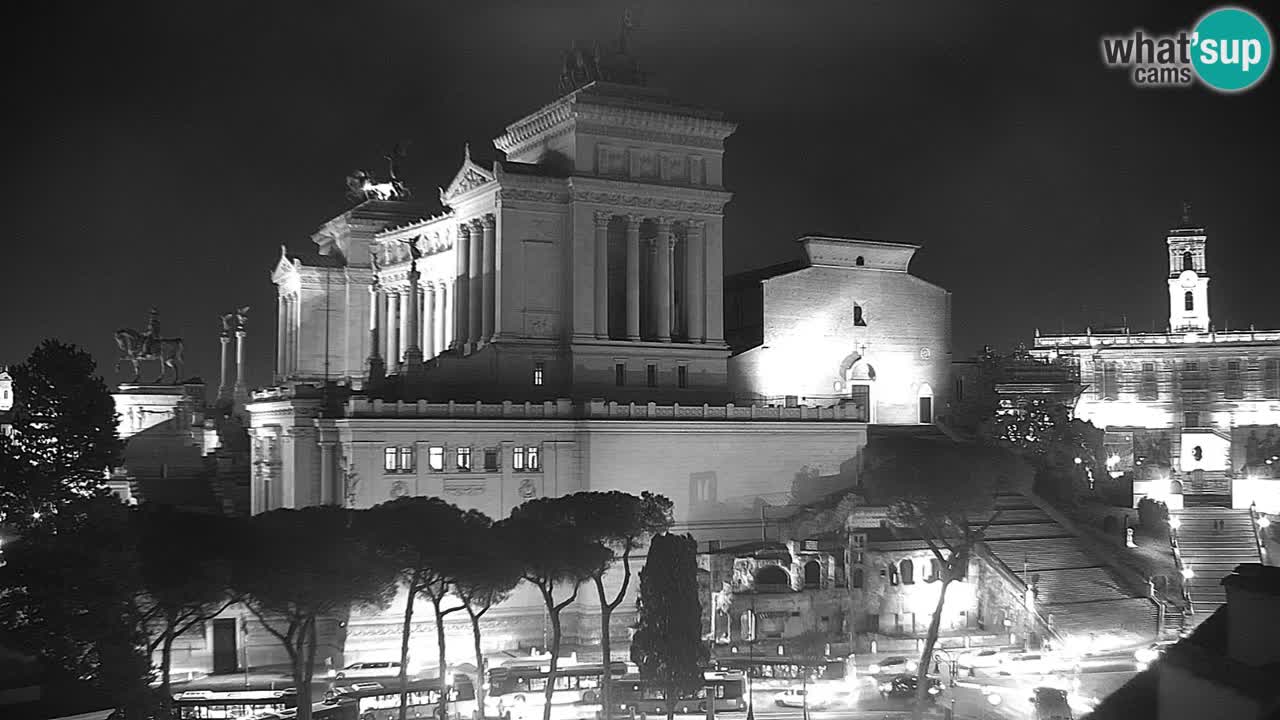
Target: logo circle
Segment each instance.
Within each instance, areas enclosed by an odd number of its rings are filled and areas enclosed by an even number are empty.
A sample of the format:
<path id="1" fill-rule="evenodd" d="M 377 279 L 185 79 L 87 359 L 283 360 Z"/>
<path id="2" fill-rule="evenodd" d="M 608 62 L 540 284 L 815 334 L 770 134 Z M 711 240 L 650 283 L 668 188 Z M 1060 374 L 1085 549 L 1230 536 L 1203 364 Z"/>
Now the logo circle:
<path id="1" fill-rule="evenodd" d="M 1227 6 L 1208 13 L 1195 25 L 1192 48 L 1192 63 L 1200 79 L 1211 88 L 1223 92 L 1236 92 L 1246 90 L 1260 81 L 1266 74 L 1271 64 L 1273 45 L 1270 33 L 1264 22 L 1250 11 Z"/>

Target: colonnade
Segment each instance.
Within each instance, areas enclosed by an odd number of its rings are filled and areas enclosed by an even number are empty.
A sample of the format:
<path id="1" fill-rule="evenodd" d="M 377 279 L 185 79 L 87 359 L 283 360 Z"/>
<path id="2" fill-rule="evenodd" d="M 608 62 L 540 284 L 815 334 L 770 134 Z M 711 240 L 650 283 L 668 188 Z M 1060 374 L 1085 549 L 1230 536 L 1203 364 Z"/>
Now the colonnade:
<path id="1" fill-rule="evenodd" d="M 628 340 L 649 339 L 664 342 L 672 342 L 675 313 L 676 250 L 678 243 L 684 243 L 681 296 L 683 300 L 679 321 L 681 338 L 692 343 L 706 343 L 707 291 L 706 279 L 710 271 L 719 272 L 719 268 L 708 268 L 704 222 L 699 220 L 676 220 L 665 217 L 646 217 L 635 214 L 620 215 L 606 211 L 596 211 L 595 217 L 594 335 L 601 340 L 622 335 Z M 609 287 L 609 227 L 615 218 L 621 218 L 625 231 L 625 273 L 622 300 L 625 304 L 625 332 L 619 333 L 609 327 L 610 301 L 619 302 L 617 289 Z M 654 236 L 641 240 L 641 225 L 647 221 L 653 225 Z M 648 263 L 648 283 L 641 287 L 641 262 Z M 649 320 L 642 336 L 641 316 Z M 684 229 L 682 238 L 673 231 L 677 225 Z M 719 262 L 718 253 L 713 253 L 716 266 Z"/>

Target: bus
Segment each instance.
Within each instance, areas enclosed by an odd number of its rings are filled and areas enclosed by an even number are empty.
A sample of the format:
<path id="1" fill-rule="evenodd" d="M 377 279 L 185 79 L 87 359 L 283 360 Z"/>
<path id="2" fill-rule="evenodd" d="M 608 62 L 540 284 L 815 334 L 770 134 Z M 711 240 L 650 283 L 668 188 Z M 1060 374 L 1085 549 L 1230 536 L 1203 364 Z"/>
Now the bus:
<path id="1" fill-rule="evenodd" d="M 326 704 L 336 705 L 349 704 L 354 707 L 356 720 L 395 720 L 399 717 L 400 691 L 398 682 L 386 682 L 367 681 L 338 686 L 326 694 Z M 437 718 L 441 696 L 439 678 L 410 680 L 407 685 L 407 718 Z M 454 676 L 448 687 L 448 701 L 446 707 L 446 720 L 473 717 L 476 709 L 476 695 L 472 679 L 468 675 L 460 674 Z"/>
<path id="2" fill-rule="evenodd" d="M 745 712 L 748 706 L 745 676 L 738 672 L 709 671 L 704 673 L 705 685 L 694 692 L 685 694 L 673 705 L 676 714 L 706 714 L 708 707 L 708 698 L 711 697 L 715 712 Z M 637 715 L 665 715 L 667 711 L 665 693 L 656 680 L 636 675 L 627 675 L 615 682 L 614 700 L 620 712 Z"/>
<path id="3" fill-rule="evenodd" d="M 312 706 L 312 720 L 358 720 L 357 712 L 354 703 L 348 702 L 336 703 L 317 703 Z M 269 712 L 249 716 L 248 720 L 296 720 L 297 712 L 296 708 Z"/>
<path id="4" fill-rule="evenodd" d="M 486 716 L 495 716 L 507 720 L 535 720 L 542 717 L 549 665 L 546 660 L 512 662 L 489 671 L 486 701 Z M 552 697 L 553 717 L 560 718 L 594 717 L 599 708 L 602 670 L 600 665 L 571 664 L 557 669 Z M 625 662 L 612 662 L 610 666 L 611 677 L 616 678 L 624 676 L 634 667 Z"/>
<path id="5" fill-rule="evenodd" d="M 196 690 L 180 692 L 174 695 L 173 708 L 174 717 L 178 720 L 235 720 L 295 709 L 297 704 L 296 690 L 292 687 L 284 689 L 255 689 L 228 691 L 214 690 Z"/>
<path id="6" fill-rule="evenodd" d="M 740 672 L 752 680 L 752 686 L 764 689 L 787 689 L 802 682 L 813 683 L 819 685 L 830 684 L 853 685 L 856 681 L 856 671 L 853 657 L 830 657 L 819 659 L 784 656 L 735 656 L 716 658 L 715 665 L 720 670 Z"/>

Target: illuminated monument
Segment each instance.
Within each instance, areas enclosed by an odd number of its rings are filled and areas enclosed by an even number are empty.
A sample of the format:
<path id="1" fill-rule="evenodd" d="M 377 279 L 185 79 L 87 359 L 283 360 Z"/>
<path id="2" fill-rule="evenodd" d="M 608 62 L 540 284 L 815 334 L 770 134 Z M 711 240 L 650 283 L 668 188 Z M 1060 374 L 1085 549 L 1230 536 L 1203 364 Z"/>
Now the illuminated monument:
<path id="1" fill-rule="evenodd" d="M 365 172 L 351 176 L 354 206 L 316 231 L 312 253 L 283 253 L 272 276 L 278 290 L 277 384 L 254 392 L 249 408 L 253 446 L 253 512 L 329 503 L 364 508 L 404 495 L 432 495 L 500 519 L 526 500 L 587 490 L 656 491 L 674 500 L 677 528 L 706 544 L 759 538 L 761 506 L 787 504 L 797 476 L 851 473 L 871 421 L 926 424 L 950 362 L 949 293 L 907 273 L 914 246 L 827 238 L 805 238 L 806 259 L 785 276 L 764 280 L 763 303 L 734 313 L 734 323 L 767 327 L 768 350 L 726 340 L 724 270 L 724 142 L 736 128 L 715 112 L 675 101 L 666 92 L 639 84 L 644 78 L 615 54 L 609 62 L 572 56 L 566 63 L 563 97 L 512 124 L 493 143 L 506 158 L 484 165 L 463 148 L 461 165 L 433 209 L 397 181 L 379 182 Z M 545 641 L 541 600 L 524 588 L 489 616 L 485 641 L 495 652 Z M 346 661 L 396 655 L 401 610 L 393 607 L 385 613 L 351 617 L 342 640 Z M 589 642 L 599 626 L 587 601 L 564 624 L 568 640 Z M 426 623 L 412 636 L 416 657 L 430 662 L 434 640 Z M 784 357 L 788 342 L 808 358 L 791 372 L 759 357 Z M 802 319 L 803 308 L 820 314 L 824 322 L 784 330 Z M 630 613 L 618 612 L 614 632 L 625 642 Z M 449 644 L 463 657 L 471 640 Z"/>
<path id="2" fill-rule="evenodd" d="M 1109 462 L 1115 473 L 1138 468 L 1133 501 L 1149 496 L 1176 507 L 1198 504 L 1246 508 L 1255 502 L 1264 512 L 1280 512 L 1280 483 L 1273 471 L 1280 454 L 1280 330 L 1220 330 L 1211 322 L 1208 289 L 1210 274 L 1206 251 L 1208 234 L 1191 220 L 1189 206 L 1185 206 L 1181 223 L 1166 236 L 1168 270 L 1169 316 L 1166 332 L 1136 334 L 1126 329 L 1070 335 L 1036 335 L 1033 355 L 1077 363 L 1083 382 L 1089 385 L 1076 406 L 1076 416 L 1106 430 Z"/>

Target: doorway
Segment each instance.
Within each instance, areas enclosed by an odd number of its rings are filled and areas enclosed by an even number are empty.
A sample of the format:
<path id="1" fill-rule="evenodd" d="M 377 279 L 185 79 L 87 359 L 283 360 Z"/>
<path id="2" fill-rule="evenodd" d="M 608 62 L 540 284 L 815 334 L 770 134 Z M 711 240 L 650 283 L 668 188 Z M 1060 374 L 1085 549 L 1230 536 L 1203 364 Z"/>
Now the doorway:
<path id="1" fill-rule="evenodd" d="M 213 673 L 235 673 L 238 669 L 237 624 L 236 618 L 227 618 L 225 619 L 214 619 L 212 627 L 213 663 Z"/>

